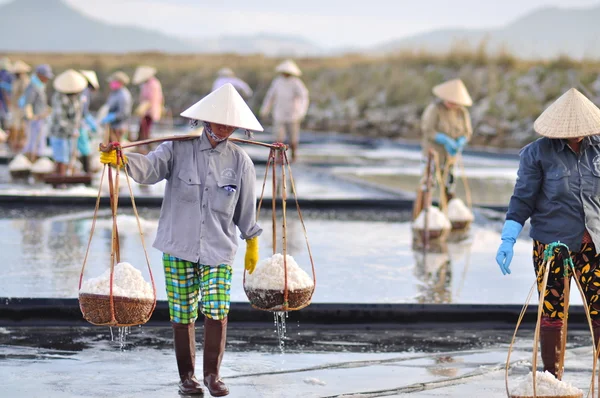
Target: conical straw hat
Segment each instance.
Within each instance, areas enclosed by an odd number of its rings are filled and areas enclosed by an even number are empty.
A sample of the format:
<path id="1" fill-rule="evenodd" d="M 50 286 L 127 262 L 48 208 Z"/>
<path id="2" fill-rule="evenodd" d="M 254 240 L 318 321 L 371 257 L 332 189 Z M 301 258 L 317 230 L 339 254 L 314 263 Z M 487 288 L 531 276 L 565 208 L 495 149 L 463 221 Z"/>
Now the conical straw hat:
<path id="1" fill-rule="evenodd" d="M 286 60 L 277 66 L 275 70 L 279 73 L 286 73 L 298 77 L 302 75 L 302 72 L 293 60 Z"/>
<path id="2" fill-rule="evenodd" d="M 122 71 L 116 71 L 109 76 L 107 80 L 109 82 L 114 81 L 118 81 L 124 84 L 125 85 L 129 84 L 130 80 L 126 73 Z"/>
<path id="3" fill-rule="evenodd" d="M 218 76 L 223 77 L 231 77 L 235 76 L 235 74 L 232 69 L 228 68 L 223 68 L 218 71 Z"/>
<path id="4" fill-rule="evenodd" d="M 593 135 L 600 134 L 600 109 L 575 88 L 571 88 L 544 111 L 534 123 L 534 130 L 539 134 L 551 138 L 576 138 Z"/>
<path id="5" fill-rule="evenodd" d="M 31 71 L 31 67 L 27 64 L 21 60 L 17 60 L 12 66 L 12 69 L 13 73 L 28 73 Z"/>
<path id="6" fill-rule="evenodd" d="M 72 69 L 70 69 L 57 76 L 54 80 L 53 85 L 54 89 L 61 93 L 70 94 L 78 93 L 82 91 L 87 87 L 88 83 L 84 76 L 78 72 Z"/>
<path id="7" fill-rule="evenodd" d="M 227 83 L 181 113 L 181 116 L 191 119 L 205 121 L 255 131 L 263 131 L 263 128 L 251 110 L 231 83 Z"/>
<path id="8" fill-rule="evenodd" d="M 454 79 L 438 85 L 433 88 L 433 94 L 439 98 L 446 101 L 460 105 L 465 106 L 471 106 L 473 102 L 464 83 L 459 79 Z"/>
<path id="9" fill-rule="evenodd" d="M 80 70 L 80 72 L 95 89 L 99 89 L 99 82 L 96 74 L 95 71 L 91 70 Z"/>
<path id="10" fill-rule="evenodd" d="M 154 67 L 146 66 L 139 66 L 136 70 L 133 77 L 133 84 L 138 85 L 145 82 L 146 81 L 155 75 L 157 71 Z"/>

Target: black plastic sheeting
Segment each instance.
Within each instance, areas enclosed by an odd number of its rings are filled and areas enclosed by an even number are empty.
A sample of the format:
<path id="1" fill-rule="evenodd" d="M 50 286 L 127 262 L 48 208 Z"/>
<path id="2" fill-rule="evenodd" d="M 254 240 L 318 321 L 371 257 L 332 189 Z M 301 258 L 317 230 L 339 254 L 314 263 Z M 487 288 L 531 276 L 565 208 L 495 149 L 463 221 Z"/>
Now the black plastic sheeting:
<path id="1" fill-rule="evenodd" d="M 293 312 L 293 320 L 302 323 L 320 325 L 375 325 L 379 324 L 394 325 L 398 327 L 421 326 L 427 324 L 449 327 L 453 324 L 460 324 L 461 327 L 483 325 L 487 327 L 512 328 L 516 323 L 522 307 L 518 305 L 412 304 L 332 304 L 318 303 L 301 310 Z M 42 325 L 46 326 L 83 325 L 87 323 L 82 316 L 77 299 L 5 298 L 0 298 L 0 326 L 21 326 Z M 273 323 L 273 313 L 254 309 L 247 303 L 232 303 L 229 318 L 231 323 Z M 583 306 L 571 306 L 569 313 L 569 327 L 585 329 L 587 324 Z M 149 325 L 169 324 L 168 305 L 166 301 L 158 301 Z M 524 319 L 524 325 L 529 328 L 536 323 L 537 306 L 530 306 Z"/>

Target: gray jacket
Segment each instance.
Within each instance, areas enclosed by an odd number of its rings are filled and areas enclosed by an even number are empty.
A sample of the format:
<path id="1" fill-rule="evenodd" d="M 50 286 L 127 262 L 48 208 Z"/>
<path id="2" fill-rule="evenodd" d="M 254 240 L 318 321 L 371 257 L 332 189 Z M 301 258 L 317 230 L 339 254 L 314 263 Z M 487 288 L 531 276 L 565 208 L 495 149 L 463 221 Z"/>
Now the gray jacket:
<path id="1" fill-rule="evenodd" d="M 242 239 L 249 239 L 260 235 L 262 231 L 256 221 L 255 169 L 251 159 L 243 150 L 233 143 L 226 141 L 219 144 L 213 149 L 207 138 L 203 136 L 194 140 L 166 142 L 147 155 L 128 153 L 127 170 L 135 181 L 144 184 L 154 184 L 166 178 L 167 182 L 154 247 L 163 252 L 182 259 L 206 265 L 232 264 L 238 247 L 235 226 L 239 228 Z"/>
<path id="2" fill-rule="evenodd" d="M 590 234 L 596 247 L 600 249 L 600 136 L 586 137 L 581 144 L 579 155 L 572 151 L 565 140 L 541 138 L 525 147 L 521 152 L 517 181 L 506 218 L 523 224 L 531 217 L 531 237 L 546 244 L 558 241 L 567 244 L 572 251 L 580 251 L 585 228 Z"/>
<path id="3" fill-rule="evenodd" d="M 109 113 L 114 113 L 116 116 L 116 120 L 110 123 L 110 127 L 116 129 L 120 129 L 125 127 L 132 112 L 132 99 L 131 94 L 125 86 L 121 88 L 111 92 L 108 98 L 107 103 L 109 109 Z"/>

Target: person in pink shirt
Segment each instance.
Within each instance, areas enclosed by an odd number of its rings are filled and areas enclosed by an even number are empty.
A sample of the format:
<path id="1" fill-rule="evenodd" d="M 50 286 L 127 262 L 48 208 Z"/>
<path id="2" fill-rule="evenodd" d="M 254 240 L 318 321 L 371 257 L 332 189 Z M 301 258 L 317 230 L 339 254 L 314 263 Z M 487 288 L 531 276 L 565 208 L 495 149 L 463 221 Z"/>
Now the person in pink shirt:
<path id="1" fill-rule="evenodd" d="M 140 125 L 137 140 L 144 140 L 150 138 L 150 131 L 153 124 L 160 120 L 163 106 L 163 95 L 161 83 L 155 76 L 157 71 L 155 68 L 148 66 L 140 66 L 136 69 L 133 80 L 133 84 L 141 85 L 140 90 L 139 104 L 135 111 L 136 115 L 140 117 Z"/>

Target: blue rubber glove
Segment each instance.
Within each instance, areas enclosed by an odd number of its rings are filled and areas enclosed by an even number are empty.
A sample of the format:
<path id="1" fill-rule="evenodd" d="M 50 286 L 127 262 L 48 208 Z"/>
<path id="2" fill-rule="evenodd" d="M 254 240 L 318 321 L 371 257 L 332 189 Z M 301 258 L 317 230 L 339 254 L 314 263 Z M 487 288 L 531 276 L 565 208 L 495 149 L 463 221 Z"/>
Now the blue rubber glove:
<path id="1" fill-rule="evenodd" d="M 86 123 L 93 133 L 96 133 L 97 131 L 97 125 L 96 121 L 92 115 L 88 113 L 89 114 L 86 114 L 84 118 Z"/>
<path id="2" fill-rule="evenodd" d="M 101 121 L 101 124 L 108 124 L 114 122 L 116 119 L 116 114 L 112 113 L 109 113 L 108 115 L 104 117 Z"/>
<path id="3" fill-rule="evenodd" d="M 501 237 L 502 241 L 497 253 L 496 260 L 503 274 L 503 275 L 510 274 L 510 265 L 514 254 L 513 247 L 519 234 L 523 227 L 520 223 L 512 220 L 507 220 L 504 224 Z"/>
<path id="4" fill-rule="evenodd" d="M 23 95 L 19 98 L 18 103 L 18 105 L 20 109 L 21 109 L 25 108 L 27 100 L 25 95 Z"/>
<path id="5" fill-rule="evenodd" d="M 448 154 L 452 156 L 456 155 L 458 148 L 455 140 L 451 138 L 447 135 L 443 133 L 439 132 L 437 132 L 435 138 L 435 142 L 444 146 Z"/>
<path id="6" fill-rule="evenodd" d="M 462 152 L 464 148 L 465 148 L 467 143 L 467 138 L 464 136 L 460 136 L 456 141 L 457 146 L 457 150 L 458 152 Z"/>

